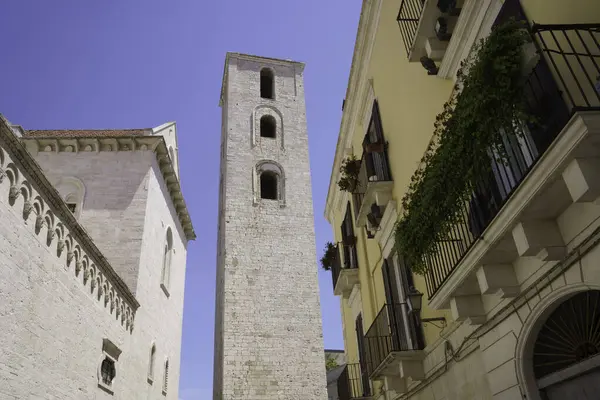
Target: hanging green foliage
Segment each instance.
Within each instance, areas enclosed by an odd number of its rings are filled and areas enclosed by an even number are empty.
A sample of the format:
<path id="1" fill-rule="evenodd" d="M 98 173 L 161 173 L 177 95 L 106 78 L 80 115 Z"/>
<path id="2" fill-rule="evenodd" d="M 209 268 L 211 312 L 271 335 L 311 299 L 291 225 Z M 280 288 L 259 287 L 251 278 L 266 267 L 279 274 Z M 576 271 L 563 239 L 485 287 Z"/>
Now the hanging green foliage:
<path id="1" fill-rule="evenodd" d="M 342 191 L 353 192 L 356 187 L 358 183 L 358 177 L 361 165 L 361 161 L 357 159 L 354 155 L 349 155 L 343 162 L 340 168 L 340 172 L 342 176 L 338 182 L 338 186 Z"/>
<path id="2" fill-rule="evenodd" d="M 395 234 L 397 250 L 404 255 L 414 271 L 423 274 L 427 268 L 423 258 L 434 246 L 436 242 L 446 236 L 456 222 L 460 210 L 469 199 L 475 185 L 490 168 L 489 149 L 501 150 L 501 131 L 511 134 L 519 134 L 514 121 L 528 120 L 523 97 L 522 46 L 531 39 L 522 23 L 511 21 L 493 29 L 489 37 L 478 42 L 468 58 L 461 64 L 454 93 L 435 120 L 433 137 L 402 201 L 403 211 L 396 226 Z"/>

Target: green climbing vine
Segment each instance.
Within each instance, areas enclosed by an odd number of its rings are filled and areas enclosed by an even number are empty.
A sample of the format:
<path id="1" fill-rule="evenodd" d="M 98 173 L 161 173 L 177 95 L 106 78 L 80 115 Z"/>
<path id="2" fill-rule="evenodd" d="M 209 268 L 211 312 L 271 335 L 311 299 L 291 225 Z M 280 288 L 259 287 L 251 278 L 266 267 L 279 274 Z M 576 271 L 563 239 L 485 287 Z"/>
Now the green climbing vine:
<path id="1" fill-rule="evenodd" d="M 423 258 L 433 247 L 436 241 L 442 239 L 457 221 L 460 210 L 469 199 L 475 184 L 489 169 L 489 148 L 502 152 L 500 131 L 510 134 L 519 134 L 514 121 L 529 120 L 523 99 L 522 46 L 531 39 L 522 23 L 511 21 L 494 28 L 490 35 L 476 44 L 470 56 L 463 62 L 457 75 L 457 83 L 453 94 L 436 119 L 433 137 L 402 201 L 403 210 L 395 229 L 397 251 L 404 255 L 414 272 L 423 274 L 427 268 Z"/>

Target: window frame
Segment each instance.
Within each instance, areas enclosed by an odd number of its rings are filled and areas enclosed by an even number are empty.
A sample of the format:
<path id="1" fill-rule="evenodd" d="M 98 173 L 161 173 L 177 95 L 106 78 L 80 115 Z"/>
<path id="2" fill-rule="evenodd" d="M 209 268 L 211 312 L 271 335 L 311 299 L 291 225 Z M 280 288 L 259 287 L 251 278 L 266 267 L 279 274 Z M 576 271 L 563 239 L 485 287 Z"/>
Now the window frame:
<path id="1" fill-rule="evenodd" d="M 107 338 L 103 338 L 102 355 L 99 360 L 97 371 L 98 387 L 99 387 L 108 393 L 112 395 L 114 394 L 116 381 L 118 375 L 117 372 L 117 364 L 121 351 L 114 343 Z M 106 360 L 110 361 L 112 363 L 114 370 L 114 375 L 111 380 L 109 384 L 105 383 L 103 378 L 102 371 L 102 366 Z"/>

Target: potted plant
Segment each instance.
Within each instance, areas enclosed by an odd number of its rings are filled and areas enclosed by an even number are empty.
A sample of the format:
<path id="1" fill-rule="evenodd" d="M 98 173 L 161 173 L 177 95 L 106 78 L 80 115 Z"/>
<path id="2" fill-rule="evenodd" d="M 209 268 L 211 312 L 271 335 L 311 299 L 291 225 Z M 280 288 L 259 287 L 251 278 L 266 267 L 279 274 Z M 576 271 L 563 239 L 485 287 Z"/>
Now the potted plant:
<path id="1" fill-rule="evenodd" d="M 327 271 L 331 269 L 335 261 L 337 254 L 337 247 L 330 242 L 326 242 L 324 253 L 320 261 L 321 263 L 322 268 Z"/>
<path id="2" fill-rule="evenodd" d="M 340 168 L 340 172 L 342 176 L 338 182 L 338 185 L 341 190 L 349 192 L 353 192 L 355 190 L 358 183 L 358 177 L 361 165 L 361 161 L 357 159 L 353 154 L 344 160 Z"/>

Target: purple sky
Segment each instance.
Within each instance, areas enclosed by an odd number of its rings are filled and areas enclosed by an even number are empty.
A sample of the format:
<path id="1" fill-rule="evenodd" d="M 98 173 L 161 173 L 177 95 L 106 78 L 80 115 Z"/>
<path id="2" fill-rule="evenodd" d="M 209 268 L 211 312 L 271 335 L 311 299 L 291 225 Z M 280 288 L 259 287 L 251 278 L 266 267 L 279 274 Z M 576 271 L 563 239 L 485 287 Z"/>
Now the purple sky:
<path id="1" fill-rule="evenodd" d="M 181 0 L 42 1 L 14 0 L 3 2 L 0 29 L 0 46 L 2 50 L 0 112 L 11 121 L 27 129 L 134 128 L 154 127 L 168 121 L 177 120 L 182 187 L 198 237 L 188 248 L 180 393 L 182 400 L 204 400 L 212 397 L 213 337 L 220 125 L 219 95 L 225 52 L 232 51 L 306 62 L 305 83 L 318 256 L 332 232 L 323 215 L 332 164 L 360 10 L 361 0 L 251 0 L 219 0 L 215 1 Z M 326 348 L 343 348 L 338 299 L 333 296 L 330 273 L 320 270 L 319 276 Z"/>

